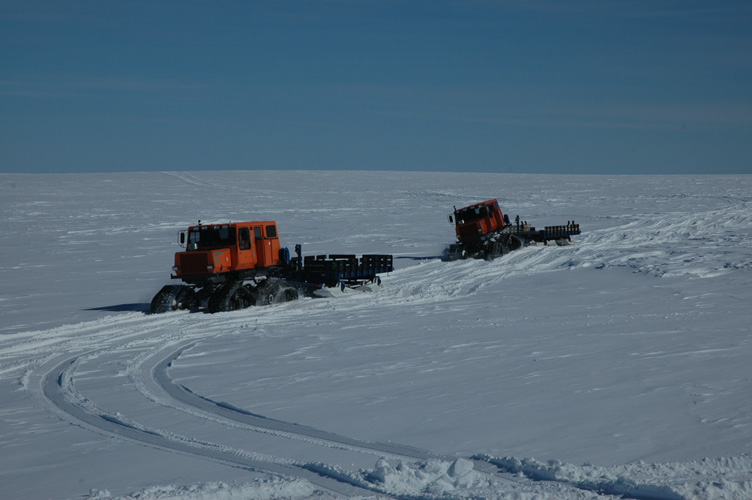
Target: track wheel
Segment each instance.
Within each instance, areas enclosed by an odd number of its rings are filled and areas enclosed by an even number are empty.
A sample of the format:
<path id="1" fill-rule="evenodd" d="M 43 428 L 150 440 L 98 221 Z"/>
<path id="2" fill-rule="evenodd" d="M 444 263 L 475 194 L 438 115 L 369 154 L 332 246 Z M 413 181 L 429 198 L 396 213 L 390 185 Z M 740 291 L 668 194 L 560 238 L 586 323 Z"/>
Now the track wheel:
<path id="1" fill-rule="evenodd" d="M 222 312 L 243 309 L 252 306 L 255 302 L 252 294 L 243 284 L 238 282 L 221 286 L 216 289 L 209 298 L 208 307 L 210 313 Z"/>
<path id="2" fill-rule="evenodd" d="M 489 260 L 502 256 L 512 251 L 522 248 L 524 245 L 523 241 L 517 235 L 507 234 L 501 234 L 495 242 L 489 242 L 487 248 L 486 259 Z"/>
<path id="3" fill-rule="evenodd" d="M 506 244 L 506 240 L 505 236 L 509 235 L 501 235 L 497 241 L 490 241 L 486 243 L 483 250 L 484 256 L 486 260 L 492 260 L 505 254 L 509 251 Z"/>
<path id="4" fill-rule="evenodd" d="M 465 253 L 461 246 L 457 244 L 450 244 L 448 248 L 445 249 L 441 260 L 448 261 L 454 261 L 466 257 Z"/>
<path id="5" fill-rule="evenodd" d="M 293 287 L 289 286 L 283 289 L 283 291 L 282 296 L 285 302 L 286 301 L 290 301 L 297 300 L 299 296 L 299 290 Z"/>
<path id="6" fill-rule="evenodd" d="M 254 291 L 256 305 L 266 305 L 295 300 L 298 298 L 298 290 L 290 286 L 286 281 L 275 278 L 270 278 L 261 282 Z"/>
<path id="7" fill-rule="evenodd" d="M 184 285 L 166 285 L 155 295 L 150 304 L 150 309 L 152 313 L 162 313 L 190 307 L 193 301 L 194 293 L 193 289 Z"/>
<path id="8" fill-rule="evenodd" d="M 510 251 L 518 250 L 524 246 L 525 246 L 524 242 L 521 238 L 516 235 L 510 235 L 509 239 L 508 240 L 507 245 Z"/>

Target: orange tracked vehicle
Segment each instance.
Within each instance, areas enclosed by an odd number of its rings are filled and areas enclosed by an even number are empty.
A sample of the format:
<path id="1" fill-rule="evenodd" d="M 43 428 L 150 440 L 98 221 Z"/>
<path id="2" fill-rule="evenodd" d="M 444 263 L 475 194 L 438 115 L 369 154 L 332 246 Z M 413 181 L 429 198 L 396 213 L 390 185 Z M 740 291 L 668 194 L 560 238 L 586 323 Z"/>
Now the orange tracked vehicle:
<path id="1" fill-rule="evenodd" d="M 213 224 L 202 224 L 200 220 L 198 224 L 178 233 L 178 242 L 186 250 L 175 253 L 172 279 L 180 279 L 184 284 L 165 285 L 151 301 L 151 312 L 158 313 L 174 310 L 206 308 L 210 312 L 229 311 L 251 306 L 296 299 L 300 293 L 312 293 L 325 287 L 341 289 L 361 287 L 367 284 L 380 284 L 379 274 L 393 271 L 393 259 L 391 255 L 321 255 L 302 258 L 300 245 L 295 245 L 296 256 L 292 258 L 288 249 L 281 246 L 276 223 L 272 221 L 262 221 Z"/>
<path id="2" fill-rule="evenodd" d="M 446 260 L 453 260 L 467 258 L 494 258 L 532 243 L 545 243 L 553 241 L 560 245 L 571 243 L 571 236 L 580 234 L 579 224 L 571 221 L 561 226 L 546 226 L 543 230 L 538 230 L 517 216 L 513 225 L 508 216 L 502 212 L 497 199 L 493 199 L 458 209 L 454 206 L 454 212 L 449 217 L 449 222 L 454 224 L 457 241 L 447 249 Z"/>

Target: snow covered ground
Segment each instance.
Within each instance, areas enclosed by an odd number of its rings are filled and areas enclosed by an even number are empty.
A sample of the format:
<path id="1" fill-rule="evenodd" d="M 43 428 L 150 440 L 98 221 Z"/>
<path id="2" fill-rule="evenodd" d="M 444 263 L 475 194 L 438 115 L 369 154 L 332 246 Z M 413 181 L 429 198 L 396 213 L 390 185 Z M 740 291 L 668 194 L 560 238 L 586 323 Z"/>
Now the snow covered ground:
<path id="1" fill-rule="evenodd" d="M 752 176 L 572 176 L 370 172 L 263 172 L 0 175 L 0 451 L 0 499 L 232 499 L 374 497 L 465 499 L 752 498 Z M 221 314 L 187 313 L 147 314 L 149 300 L 169 279 L 177 231 L 197 221 L 277 220 L 284 246 L 303 245 L 303 253 L 392 253 L 396 268 L 379 291 L 331 299 L 312 299 Z M 576 220 L 584 232 L 571 247 L 529 247 L 494 261 L 441 262 L 438 257 L 455 236 L 447 218 L 453 207 L 498 197 L 504 211 L 540 227 Z"/>

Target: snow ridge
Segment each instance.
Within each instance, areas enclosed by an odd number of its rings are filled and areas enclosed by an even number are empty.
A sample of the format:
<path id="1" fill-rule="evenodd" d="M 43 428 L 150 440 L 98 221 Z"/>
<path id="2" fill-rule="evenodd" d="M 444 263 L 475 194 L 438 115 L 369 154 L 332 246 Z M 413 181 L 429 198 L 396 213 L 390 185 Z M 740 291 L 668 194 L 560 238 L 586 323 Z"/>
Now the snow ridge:
<path id="1" fill-rule="evenodd" d="M 606 467 L 587 465 L 577 466 L 554 460 L 545 463 L 529 458 L 479 456 L 474 458 L 487 461 L 510 473 L 520 474 L 537 481 L 555 481 L 602 494 L 616 495 L 624 498 L 645 499 L 678 500 L 694 498 L 717 499 L 752 498 L 752 457 L 743 455 L 738 457 L 710 459 L 706 458 L 698 461 L 649 464 L 641 461 L 634 464 Z M 719 473 L 723 479 L 718 480 Z"/>

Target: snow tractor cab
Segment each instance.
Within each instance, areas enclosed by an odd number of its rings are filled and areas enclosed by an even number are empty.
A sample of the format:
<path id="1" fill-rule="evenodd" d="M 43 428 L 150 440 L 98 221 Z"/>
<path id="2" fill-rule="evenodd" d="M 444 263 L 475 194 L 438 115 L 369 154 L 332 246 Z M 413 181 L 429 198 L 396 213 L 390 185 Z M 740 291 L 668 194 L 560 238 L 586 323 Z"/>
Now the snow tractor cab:
<path id="1" fill-rule="evenodd" d="M 172 278 L 181 280 L 184 284 L 166 285 L 156 294 L 151 303 L 152 314 L 174 310 L 206 308 L 210 312 L 229 311 L 256 305 L 263 305 L 297 299 L 300 293 L 326 295 L 327 288 L 342 292 L 351 289 L 369 289 L 380 284 L 379 274 L 392 272 L 394 258 L 390 255 L 332 255 L 302 256 L 300 244 L 295 247 L 296 256 L 291 258 L 289 250 L 281 246 L 276 223 L 272 221 L 262 221 L 215 224 L 201 224 L 200 220 L 198 224 L 178 233 L 178 244 L 186 249 L 175 254 Z"/>
<path id="2" fill-rule="evenodd" d="M 199 220 L 199 225 L 190 227 L 185 231 L 179 232 L 179 244 L 185 247 L 186 251 L 176 253 L 173 271 L 177 277 L 188 283 L 199 283 L 205 281 L 224 282 L 230 279 L 240 279 L 257 274 L 258 270 L 279 265 L 286 255 L 289 262 L 289 252 L 285 254 L 281 248 L 275 222 L 267 221 L 205 225 L 201 225 Z"/>
<path id="3" fill-rule="evenodd" d="M 563 226 L 548 226 L 541 230 L 537 230 L 526 222 L 520 222 L 519 215 L 515 219 L 515 224 L 511 223 L 508 216 L 502 212 L 497 199 L 493 199 L 458 209 L 455 206 L 453 214 L 449 216 L 449 222 L 454 224 L 457 242 L 448 247 L 445 257 L 447 261 L 470 257 L 491 259 L 533 243 L 546 243 L 553 241 L 560 246 L 572 243 L 570 236 L 580 234 L 579 225 L 572 221 Z"/>
<path id="4" fill-rule="evenodd" d="M 458 210 L 455 208 L 454 214 L 449 216 L 450 223 L 455 222 L 455 230 L 458 240 L 468 242 L 478 239 L 483 239 L 484 235 L 487 235 L 495 231 L 503 229 L 509 222 L 508 218 L 502 212 L 496 199 L 475 204 Z"/>

